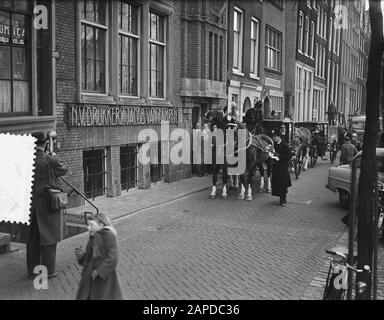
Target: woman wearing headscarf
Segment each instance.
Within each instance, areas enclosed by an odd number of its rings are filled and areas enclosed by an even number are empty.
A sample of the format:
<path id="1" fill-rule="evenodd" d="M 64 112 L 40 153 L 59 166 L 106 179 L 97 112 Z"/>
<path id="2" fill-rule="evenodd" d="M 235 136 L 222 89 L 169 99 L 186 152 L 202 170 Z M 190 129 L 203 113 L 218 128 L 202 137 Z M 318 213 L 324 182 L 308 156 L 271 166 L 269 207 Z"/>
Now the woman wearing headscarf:
<path id="1" fill-rule="evenodd" d="M 78 300 L 119 300 L 123 299 L 122 292 L 116 270 L 118 262 L 117 237 L 116 230 L 112 227 L 108 218 L 102 212 L 95 215 L 88 217 L 87 222 L 89 226 L 90 236 L 85 253 L 78 247 L 75 251 L 79 264 L 83 266 L 80 284 L 76 298 Z"/>

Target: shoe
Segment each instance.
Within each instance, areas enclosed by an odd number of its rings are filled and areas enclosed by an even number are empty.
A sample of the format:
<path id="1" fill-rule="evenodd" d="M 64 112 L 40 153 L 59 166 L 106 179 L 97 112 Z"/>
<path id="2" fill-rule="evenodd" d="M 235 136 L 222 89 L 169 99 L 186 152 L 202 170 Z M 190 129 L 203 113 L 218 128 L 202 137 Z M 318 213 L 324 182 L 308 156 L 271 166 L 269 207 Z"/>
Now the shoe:
<path id="1" fill-rule="evenodd" d="M 281 207 L 286 207 L 287 205 L 287 203 L 283 203 L 282 202 Z"/>
<path id="2" fill-rule="evenodd" d="M 58 273 L 57 272 L 53 272 L 55 273 L 48 274 L 48 279 L 54 278 L 58 276 Z"/>

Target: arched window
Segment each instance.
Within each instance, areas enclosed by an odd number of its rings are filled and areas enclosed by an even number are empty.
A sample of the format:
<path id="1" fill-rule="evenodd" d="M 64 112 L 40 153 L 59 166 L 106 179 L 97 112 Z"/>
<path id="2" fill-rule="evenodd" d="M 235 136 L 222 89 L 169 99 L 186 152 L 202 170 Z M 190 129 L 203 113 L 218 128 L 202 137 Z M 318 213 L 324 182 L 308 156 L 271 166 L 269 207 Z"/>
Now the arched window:
<path id="1" fill-rule="evenodd" d="M 248 97 L 247 96 L 243 104 L 243 113 L 245 114 L 249 108 L 250 109 L 252 107 L 250 98 Z"/>

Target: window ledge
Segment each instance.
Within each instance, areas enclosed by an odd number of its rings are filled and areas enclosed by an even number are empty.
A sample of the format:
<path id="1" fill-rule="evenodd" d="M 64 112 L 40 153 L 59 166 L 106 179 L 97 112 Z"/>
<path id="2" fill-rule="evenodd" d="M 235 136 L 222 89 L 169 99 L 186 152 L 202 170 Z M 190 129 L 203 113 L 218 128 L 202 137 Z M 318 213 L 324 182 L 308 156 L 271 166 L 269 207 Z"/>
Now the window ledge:
<path id="1" fill-rule="evenodd" d="M 281 72 L 283 71 L 280 71 L 266 67 L 265 68 L 266 71 L 280 75 L 284 74 Z"/>
<path id="2" fill-rule="evenodd" d="M 110 96 L 106 94 L 88 93 L 83 93 L 81 94 L 80 103 L 86 103 L 103 104 L 107 104 L 116 103 L 116 102 L 113 96 Z"/>
<path id="3" fill-rule="evenodd" d="M 119 96 L 118 101 L 119 105 L 141 105 L 139 106 L 145 105 L 147 104 L 145 100 L 146 99 L 138 98 L 140 97 L 126 96 Z"/>
<path id="4" fill-rule="evenodd" d="M 250 73 L 250 78 L 257 80 L 260 80 L 260 77 L 252 73 Z"/>
<path id="5" fill-rule="evenodd" d="M 172 105 L 172 103 L 168 100 L 164 98 L 165 99 L 159 98 L 149 98 L 148 102 L 148 106 L 154 106 L 165 107 L 163 106 L 171 107 Z"/>
<path id="6" fill-rule="evenodd" d="M 240 71 L 236 69 L 232 69 L 232 73 L 235 75 L 241 76 L 245 76 L 243 75 L 245 74 Z"/>
<path id="7" fill-rule="evenodd" d="M 0 117 L 0 124 L 2 125 L 7 124 L 26 123 L 31 123 L 46 122 L 55 121 L 55 117 L 53 116 L 11 116 L 9 117 Z"/>

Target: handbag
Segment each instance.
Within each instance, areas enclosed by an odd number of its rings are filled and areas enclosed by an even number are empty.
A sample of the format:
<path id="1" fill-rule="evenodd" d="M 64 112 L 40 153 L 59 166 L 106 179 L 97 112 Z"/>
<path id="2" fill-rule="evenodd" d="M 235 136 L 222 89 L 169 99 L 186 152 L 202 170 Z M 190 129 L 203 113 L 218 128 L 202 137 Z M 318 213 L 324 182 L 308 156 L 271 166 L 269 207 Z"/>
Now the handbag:
<path id="1" fill-rule="evenodd" d="M 52 186 L 51 179 L 51 172 L 49 167 L 48 158 L 46 158 L 46 162 L 48 173 L 49 186 L 47 186 L 49 197 L 49 202 L 50 208 L 52 211 L 56 211 L 64 209 L 66 209 L 68 205 L 68 197 L 67 193 L 62 190 L 62 188 L 54 187 Z"/>

